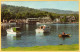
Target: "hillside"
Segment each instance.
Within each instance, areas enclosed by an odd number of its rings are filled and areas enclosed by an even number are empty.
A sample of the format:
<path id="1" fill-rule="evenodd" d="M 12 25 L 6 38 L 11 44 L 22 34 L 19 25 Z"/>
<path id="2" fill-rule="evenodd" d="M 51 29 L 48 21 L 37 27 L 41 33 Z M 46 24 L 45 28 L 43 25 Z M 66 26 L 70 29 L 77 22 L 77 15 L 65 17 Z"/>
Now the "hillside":
<path id="1" fill-rule="evenodd" d="M 36 12 L 37 13 L 42 12 L 42 11 L 35 9 L 27 7 L 19 6 L 15 6 L 3 4 L 1 4 L 1 11 L 4 12 L 2 11 L 7 10 L 14 13 L 21 13 L 32 12 Z"/>
<path id="2" fill-rule="evenodd" d="M 78 14 L 79 12 L 78 11 L 74 11 L 64 10 L 54 9 L 42 8 L 44 9 L 40 9 L 38 10 L 45 11 L 54 13 L 61 14 Z"/>
<path id="3" fill-rule="evenodd" d="M 64 12 L 60 10 L 56 10 L 57 9 L 53 10 L 53 9 L 47 9 L 47 10 L 39 10 L 39 9 L 29 8 L 29 7 L 24 7 L 24 6 L 12 6 L 12 5 L 5 5 L 5 4 L 1 4 L 1 22 L 4 18 L 5 20 L 10 20 L 11 19 L 43 18 L 43 17 L 49 16 L 53 21 L 55 18 L 59 18 L 60 16 L 64 16 L 64 19 L 66 16 L 75 16 L 78 19 L 78 14 L 69 14 L 70 12 L 69 11 L 66 12 L 65 10 L 64 14 L 61 14 L 60 12 Z M 59 14 L 56 14 L 56 12 Z M 65 14 L 65 13 L 68 13 L 68 14 Z M 50 11 L 52 11 L 50 12 Z M 55 12 L 55 11 L 57 11 Z M 49 12 L 48 12 L 49 11 Z M 53 12 L 54 11 L 54 12 Z M 60 11 L 60 12 L 59 11 Z M 72 12 L 73 13 L 73 12 Z M 60 14 L 59 13 L 60 13 Z M 78 20 L 77 20 L 78 21 Z"/>
<path id="4" fill-rule="evenodd" d="M 2 18 L 0 19 L 8 19 L 6 20 L 11 19 L 17 19 L 30 18 L 36 18 L 46 16 L 50 13 L 49 12 L 43 11 L 41 11 L 37 9 L 27 7 L 19 6 L 15 6 L 9 5 L 1 4 L 1 16 Z"/>
<path id="5" fill-rule="evenodd" d="M 52 20 L 60 15 L 58 14 L 45 11 L 43 11 L 36 9 L 22 6 L 15 6 L 3 4 L 1 4 L 1 20 L 5 19 L 9 20 L 12 19 L 20 19 L 33 18 L 39 18 L 40 17 L 41 18 L 46 16 L 50 16 L 50 17 Z"/>

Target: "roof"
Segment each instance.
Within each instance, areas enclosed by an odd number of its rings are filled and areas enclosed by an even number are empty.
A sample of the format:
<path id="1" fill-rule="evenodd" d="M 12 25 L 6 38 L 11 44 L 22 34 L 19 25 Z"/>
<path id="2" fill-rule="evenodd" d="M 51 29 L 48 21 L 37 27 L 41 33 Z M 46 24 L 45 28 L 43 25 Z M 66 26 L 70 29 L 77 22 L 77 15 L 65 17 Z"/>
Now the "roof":
<path id="1" fill-rule="evenodd" d="M 11 27 L 14 28 L 21 28 L 19 27 Z"/>

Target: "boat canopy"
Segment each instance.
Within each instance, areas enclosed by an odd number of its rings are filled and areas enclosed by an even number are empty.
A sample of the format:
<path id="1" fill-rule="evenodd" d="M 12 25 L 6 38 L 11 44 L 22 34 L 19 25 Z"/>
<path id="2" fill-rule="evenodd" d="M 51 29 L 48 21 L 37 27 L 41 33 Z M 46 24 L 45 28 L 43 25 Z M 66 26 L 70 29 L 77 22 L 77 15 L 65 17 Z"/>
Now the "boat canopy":
<path id="1" fill-rule="evenodd" d="M 20 27 L 12 27 L 12 28 L 14 32 L 19 31 L 20 31 Z"/>
<path id="2" fill-rule="evenodd" d="M 21 28 L 19 27 L 11 27 L 14 28 Z"/>

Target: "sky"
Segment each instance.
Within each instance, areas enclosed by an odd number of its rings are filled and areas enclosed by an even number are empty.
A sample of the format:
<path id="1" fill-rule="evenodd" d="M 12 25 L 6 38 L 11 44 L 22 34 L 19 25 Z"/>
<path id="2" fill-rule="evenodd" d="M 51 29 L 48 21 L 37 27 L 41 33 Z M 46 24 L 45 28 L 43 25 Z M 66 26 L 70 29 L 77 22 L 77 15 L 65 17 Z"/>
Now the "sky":
<path id="1" fill-rule="evenodd" d="M 18 6 L 22 6 L 36 9 L 40 9 L 45 8 L 54 9 L 67 10 L 75 11 L 79 11 L 79 1 L 2 1 L 1 4 L 4 4 Z"/>

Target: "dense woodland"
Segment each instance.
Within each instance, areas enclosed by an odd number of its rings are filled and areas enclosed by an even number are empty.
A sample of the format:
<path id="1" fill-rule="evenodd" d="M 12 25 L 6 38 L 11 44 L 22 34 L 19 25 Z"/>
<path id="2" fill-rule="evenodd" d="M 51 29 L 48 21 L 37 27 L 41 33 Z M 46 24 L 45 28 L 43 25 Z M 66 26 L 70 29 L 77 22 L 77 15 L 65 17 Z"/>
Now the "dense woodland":
<path id="1" fill-rule="evenodd" d="M 53 21 L 55 18 L 59 18 L 60 16 L 64 16 L 63 20 L 65 23 L 66 19 L 65 21 L 67 15 L 68 16 L 75 16 L 76 18 L 76 22 L 78 22 L 79 16 L 79 14 L 58 14 L 45 11 L 41 11 L 41 10 L 27 7 L 19 6 L 14 6 L 2 4 L 1 7 L 1 22 L 4 18 L 5 20 L 16 19 L 21 19 L 34 18 L 41 18 L 46 16 L 50 16 L 50 17 Z"/>

